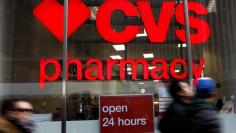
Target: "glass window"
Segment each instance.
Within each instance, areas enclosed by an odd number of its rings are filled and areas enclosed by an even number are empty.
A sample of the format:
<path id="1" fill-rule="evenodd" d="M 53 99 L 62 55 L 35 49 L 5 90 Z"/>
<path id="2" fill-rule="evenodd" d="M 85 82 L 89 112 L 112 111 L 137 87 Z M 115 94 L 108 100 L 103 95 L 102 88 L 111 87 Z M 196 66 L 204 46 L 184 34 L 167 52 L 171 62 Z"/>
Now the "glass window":
<path id="1" fill-rule="evenodd" d="M 209 13 L 207 16 L 200 17 L 205 20 L 210 25 L 211 35 L 208 41 L 204 42 L 199 45 L 192 45 L 193 59 L 199 60 L 204 58 L 205 64 L 203 70 L 202 76 L 207 77 L 211 77 L 217 80 L 218 93 L 217 94 L 216 100 L 224 99 L 226 103 L 230 103 L 235 102 L 234 98 L 235 94 L 235 65 L 236 65 L 234 60 L 235 56 L 235 26 L 236 26 L 235 22 L 235 18 L 233 15 L 235 10 L 233 8 L 236 3 L 233 1 L 209 0 L 205 1 L 201 1 L 197 0 L 206 7 Z M 234 113 L 234 107 L 225 107 L 227 111 L 223 110 L 221 111 L 225 112 L 229 111 Z"/>
<path id="2" fill-rule="evenodd" d="M 0 69 L 0 97 L 1 101 L 7 99 L 16 99 L 29 101 L 34 107 L 34 112 L 32 120 L 36 122 L 45 122 L 60 121 L 61 119 L 60 115 L 61 105 L 61 80 L 57 80 L 53 82 L 45 82 L 45 87 L 41 88 L 40 85 L 40 78 L 42 75 L 41 71 L 45 72 L 50 76 L 54 70 L 53 69 L 53 65 L 48 65 L 44 68 L 45 59 L 54 58 L 61 60 L 62 56 L 62 46 L 61 42 L 57 41 L 53 35 L 40 23 L 39 19 L 42 19 L 43 16 L 39 16 L 45 11 L 41 10 L 35 11 L 34 8 L 42 1 L 34 0 L 1 0 L 0 3 Z M 58 125 L 58 129 L 60 132 L 60 125 Z"/>
<path id="3" fill-rule="evenodd" d="M 163 115 L 172 100 L 166 89 L 172 80 L 177 78 L 189 82 L 189 71 L 193 72 L 194 78 L 205 77 L 210 77 L 216 80 L 218 90 L 214 102 L 219 111 L 223 113 L 232 113 L 233 118 L 228 114 L 222 117 L 227 128 L 224 133 L 234 130 L 231 122 L 235 116 L 235 86 L 236 64 L 234 60 L 236 55 L 235 44 L 236 17 L 234 17 L 236 2 L 219 0 L 189 0 L 189 13 L 191 45 L 191 51 L 187 51 L 183 4 L 183 0 L 155 0 L 145 1 L 147 6 L 139 4 L 137 0 L 123 1 L 127 4 L 120 5 L 119 10 L 109 13 L 121 1 L 115 0 L 111 1 L 97 0 L 68 0 L 68 39 L 64 40 L 65 16 L 64 0 L 0 0 L 0 101 L 12 98 L 27 100 L 35 107 L 32 120 L 36 123 L 35 132 L 61 132 L 61 126 L 62 120 L 66 121 L 67 132 L 99 132 L 99 97 L 103 95 L 136 94 L 142 95 L 147 94 L 154 94 L 154 107 L 155 127 L 159 117 Z M 63 58 L 63 46 L 68 43 L 67 55 L 66 90 L 66 107 L 62 106 Z M 192 68 L 188 67 L 188 54 L 192 54 Z M 223 100 L 223 107 L 217 107 L 218 100 Z M 67 120 L 63 119 L 61 115 L 67 115 Z M 195 6 L 190 4 L 195 2 Z M 63 114 L 62 110 L 67 110 Z"/>

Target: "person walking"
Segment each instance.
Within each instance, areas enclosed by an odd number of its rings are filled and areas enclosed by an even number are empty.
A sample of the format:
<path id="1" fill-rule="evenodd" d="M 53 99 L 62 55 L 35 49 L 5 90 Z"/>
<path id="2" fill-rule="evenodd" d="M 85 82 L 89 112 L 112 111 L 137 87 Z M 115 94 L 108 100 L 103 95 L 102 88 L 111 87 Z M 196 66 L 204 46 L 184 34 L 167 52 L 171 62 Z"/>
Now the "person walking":
<path id="1" fill-rule="evenodd" d="M 185 128 L 186 122 L 187 108 L 187 107 L 190 103 L 190 102 L 194 95 L 194 91 L 193 90 L 189 85 L 189 84 L 183 81 L 179 80 L 176 80 L 172 81 L 169 87 L 169 92 L 173 98 L 174 101 L 173 102 L 169 107 L 166 112 L 163 118 L 162 117 L 159 123 L 159 129 L 161 132 L 162 133 L 187 133 Z"/>
<path id="2" fill-rule="evenodd" d="M 33 108 L 32 104 L 26 101 L 22 100 L 19 100 L 12 99 L 8 100 L 4 100 L 2 104 L 1 111 L 2 115 L 0 118 L 0 133 L 33 133 L 33 124 L 30 120 L 33 112 Z"/>
<path id="3" fill-rule="evenodd" d="M 188 108 L 188 114 L 187 119 L 188 117 L 187 125 L 185 125 L 186 129 L 188 132 L 189 133 L 221 133 L 220 120 L 219 120 L 217 111 L 215 106 L 212 101 L 213 101 L 213 97 L 216 92 L 216 84 L 214 80 L 210 78 L 201 78 L 197 80 L 196 89 L 196 95 L 192 102 Z"/>

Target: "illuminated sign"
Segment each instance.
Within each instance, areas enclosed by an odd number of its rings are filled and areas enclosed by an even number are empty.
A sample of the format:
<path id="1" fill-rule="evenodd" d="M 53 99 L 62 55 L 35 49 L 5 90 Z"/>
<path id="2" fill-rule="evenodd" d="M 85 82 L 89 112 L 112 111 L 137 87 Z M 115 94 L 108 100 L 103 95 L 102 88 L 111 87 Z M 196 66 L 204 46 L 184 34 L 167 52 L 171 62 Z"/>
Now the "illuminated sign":
<path id="1" fill-rule="evenodd" d="M 123 31 L 115 31 L 112 26 L 111 21 L 111 16 L 113 12 L 118 10 L 123 12 L 126 17 L 139 17 L 141 18 L 148 36 L 151 43 L 165 43 L 170 24 L 172 20 L 173 16 L 178 23 L 183 26 L 185 25 L 184 20 L 184 8 L 183 3 L 177 4 L 176 2 L 168 1 L 162 3 L 158 20 L 155 20 L 149 0 L 136 0 L 136 6 L 128 0 L 107 0 L 102 4 L 101 4 L 98 10 L 96 18 L 96 23 L 97 29 L 102 38 L 111 43 L 126 43 L 131 41 L 136 37 L 140 30 L 140 25 L 126 25 Z M 131 64 L 132 68 L 132 79 L 137 80 L 137 65 L 141 64 L 143 68 L 143 79 L 147 81 L 150 76 L 153 80 L 168 79 L 171 77 L 178 79 L 183 79 L 188 76 L 188 72 L 184 71 L 180 74 L 175 72 L 175 67 L 178 63 L 184 67 L 187 67 L 187 62 L 183 59 L 176 59 L 171 62 L 169 66 L 167 62 L 164 59 L 158 58 L 152 61 L 150 65 L 154 67 L 149 73 L 148 67 L 149 65 L 147 60 L 143 59 L 139 59 L 135 60 L 131 59 L 121 60 L 115 60 L 107 59 L 105 66 L 100 59 L 89 59 L 85 65 L 86 67 L 84 73 L 82 69 L 82 62 L 78 59 L 68 59 L 68 68 L 71 64 L 75 64 L 77 69 L 77 80 L 82 80 L 84 78 L 88 80 L 112 80 L 112 68 L 114 64 L 120 64 L 120 80 L 125 80 L 125 68 L 126 64 Z M 42 2 L 34 8 L 34 15 L 59 41 L 63 41 L 63 16 L 64 12 L 63 7 L 57 0 L 42 0 Z M 205 42 L 209 39 L 211 32 L 209 24 L 204 20 L 196 16 L 208 15 L 207 9 L 199 2 L 188 2 L 189 12 L 196 14 L 193 16 L 189 16 L 190 26 L 194 31 L 190 36 L 192 44 L 201 44 Z M 91 15 L 90 9 L 80 0 L 69 0 L 68 21 L 68 37 L 72 35 Z M 50 58 L 52 59 L 42 59 L 40 62 L 40 87 L 44 89 L 45 81 L 54 81 L 59 78 L 62 71 L 60 61 Z M 194 63 L 192 69 L 195 78 L 199 78 L 201 75 L 205 61 L 201 59 L 197 69 Z M 176 36 L 182 43 L 186 42 L 185 29 L 178 28 L 175 30 Z M 47 74 L 46 69 L 48 65 L 53 65 L 55 72 L 51 75 Z M 95 71 L 95 77 L 90 75 Z M 103 72 L 103 68 L 107 69 L 106 73 Z M 92 65 L 96 63 L 96 67 Z M 156 65 L 160 64 L 160 66 Z M 161 72 L 161 74 L 157 73 Z"/>
<path id="2" fill-rule="evenodd" d="M 153 14 L 149 0 L 137 0 L 137 7 L 128 0 L 106 0 L 99 8 L 96 19 L 96 23 L 98 31 L 103 38 L 107 41 L 113 43 L 126 43 L 134 39 L 139 32 L 139 25 L 127 25 L 124 30 L 118 32 L 114 30 L 111 24 L 111 16 L 113 12 L 119 10 L 123 12 L 126 17 L 141 17 L 148 36 L 151 43 L 163 43 L 165 42 L 168 31 L 173 14 L 174 14 L 176 20 L 180 25 L 184 25 L 184 8 L 183 3 L 176 5 L 176 2 L 163 2 L 160 12 L 159 18 L 157 23 Z M 59 41 L 63 41 L 63 6 L 56 0 L 43 0 L 34 10 L 34 15 Z M 68 23 L 69 23 L 68 36 L 71 36 L 73 32 L 81 26 L 91 15 L 90 10 L 81 0 L 69 0 Z M 196 31 L 190 35 L 192 44 L 199 44 L 203 43 L 209 39 L 210 35 L 210 28 L 209 24 L 205 21 L 199 18 L 193 16 L 189 16 L 190 23 L 190 27 Z M 194 13 L 197 15 L 207 15 L 208 13 L 207 9 L 203 5 L 198 2 L 188 2 L 189 7 L 189 11 Z M 186 42 L 185 29 L 176 29 L 175 32 L 178 39 L 183 42 Z"/>
<path id="3" fill-rule="evenodd" d="M 136 60 L 131 59 L 127 59 L 117 60 L 107 59 L 105 64 L 100 60 L 95 58 L 89 59 L 85 64 L 86 67 L 87 68 L 83 69 L 81 60 L 74 58 L 72 59 L 68 59 L 68 62 L 67 67 L 68 67 L 73 64 L 75 64 L 77 69 L 77 80 L 81 80 L 84 78 L 83 77 L 88 80 L 112 80 L 112 70 L 115 65 L 119 64 L 120 72 L 120 80 L 125 80 L 126 78 L 125 70 L 127 64 L 130 64 L 132 69 L 132 80 L 137 80 L 137 65 L 142 65 L 143 71 L 143 78 L 144 80 L 148 80 L 150 76 L 153 80 L 170 79 L 170 77 L 172 77 L 178 79 L 183 79 L 187 78 L 189 72 L 185 71 L 184 71 L 180 74 L 175 71 L 176 65 L 181 65 L 181 66 L 186 68 L 187 66 L 187 62 L 183 59 L 176 59 L 171 62 L 169 66 L 168 65 L 167 61 L 161 58 L 157 58 L 153 60 L 152 60 L 151 64 L 149 64 L 147 60 L 141 58 Z M 41 60 L 40 65 L 40 88 L 44 88 L 45 82 L 46 81 L 53 81 L 57 80 L 60 76 L 62 70 L 61 65 L 59 60 L 50 58 L 52 59 L 45 59 Z M 194 77 L 198 79 L 201 75 L 205 61 L 204 59 L 201 59 L 197 68 L 194 62 L 193 63 L 192 68 Z M 54 69 L 55 70 L 53 74 L 47 74 L 46 69 L 48 65 L 52 65 Z M 149 71 L 148 67 L 151 65 L 155 67 L 153 69 Z M 94 76 L 90 76 L 95 72 L 96 73 Z M 67 72 L 67 76 L 68 74 L 70 72 Z M 106 73 L 103 71 L 106 70 Z M 159 74 L 157 73 L 162 72 Z"/>

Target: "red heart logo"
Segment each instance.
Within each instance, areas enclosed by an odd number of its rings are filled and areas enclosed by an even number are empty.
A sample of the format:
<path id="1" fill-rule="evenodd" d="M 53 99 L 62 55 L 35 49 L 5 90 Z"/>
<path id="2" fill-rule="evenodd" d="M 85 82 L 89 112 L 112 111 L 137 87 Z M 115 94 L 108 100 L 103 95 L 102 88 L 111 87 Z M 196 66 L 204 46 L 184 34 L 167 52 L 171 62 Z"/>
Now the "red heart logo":
<path id="1" fill-rule="evenodd" d="M 36 18 L 53 34 L 58 40 L 62 42 L 63 40 L 64 14 L 64 6 L 59 3 L 58 0 L 43 0 L 40 4 L 35 7 L 33 12 Z M 68 11 L 68 37 L 72 35 L 76 30 L 77 29 L 90 17 L 91 13 L 89 8 L 80 0 L 69 0 Z"/>

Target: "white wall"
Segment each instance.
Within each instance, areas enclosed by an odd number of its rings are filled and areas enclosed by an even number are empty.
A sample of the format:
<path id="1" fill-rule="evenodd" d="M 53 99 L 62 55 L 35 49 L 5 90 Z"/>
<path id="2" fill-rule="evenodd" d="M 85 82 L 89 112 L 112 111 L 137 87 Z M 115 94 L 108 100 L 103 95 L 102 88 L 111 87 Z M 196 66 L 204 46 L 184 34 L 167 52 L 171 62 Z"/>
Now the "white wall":
<path id="1" fill-rule="evenodd" d="M 138 81 L 127 82 L 125 81 L 118 81 L 112 80 L 110 81 L 68 81 L 67 87 L 68 87 L 67 92 L 68 94 L 79 93 L 77 94 L 82 94 L 85 92 L 89 92 L 92 94 L 103 94 L 132 93 L 140 93 L 140 89 L 138 86 Z M 16 95 L 24 95 L 28 96 L 41 95 L 61 95 L 61 89 L 62 83 L 60 82 L 47 82 L 46 84 L 45 82 L 45 87 L 42 91 L 39 86 L 39 83 L 0 83 L 0 92 L 4 92 L 5 93 L 0 93 L 0 98 L 1 96 Z M 146 81 L 145 82 L 146 85 L 152 85 L 151 88 L 147 86 L 150 89 L 154 92 L 156 91 L 154 84 L 154 82 Z"/>
<path id="2" fill-rule="evenodd" d="M 67 123 L 67 133 L 99 133 L 99 121 L 70 121 L 68 122 Z M 222 127 L 222 133 L 235 133 L 236 129 L 235 122 L 236 124 L 236 114 L 223 114 L 221 115 Z M 59 122 L 38 122 L 40 123 L 36 123 L 37 127 L 36 129 L 36 133 L 60 133 L 61 127 L 61 123 Z M 155 122 L 155 133 L 159 133 L 156 126 L 158 125 L 157 122 L 158 121 L 156 117 Z"/>
<path id="3" fill-rule="evenodd" d="M 16 95 L 25 95 L 29 96 L 40 95 L 61 95 L 61 89 L 62 83 L 60 82 L 55 82 L 51 83 L 47 83 L 46 82 L 45 87 L 42 91 L 39 86 L 39 83 L 0 83 L 0 92 L 4 92 L 5 93 L 0 93 L 0 98 L 1 96 Z M 85 81 L 83 82 L 68 82 L 68 94 L 76 93 L 83 94 L 84 91 L 89 92 L 91 92 L 91 94 L 100 94 L 117 93 L 117 83 L 115 83 L 120 81 L 96 81 L 88 82 L 90 81 Z"/>
<path id="4" fill-rule="evenodd" d="M 67 122 L 67 133 L 99 133 L 99 121 L 93 120 L 89 120 L 91 121 L 71 121 Z M 59 122 L 39 122 L 41 123 L 36 123 L 37 127 L 36 129 L 36 133 L 60 133 L 61 131 L 61 123 Z M 155 120 L 155 127 L 157 124 L 157 117 Z M 155 133 L 158 133 L 158 131 L 156 127 L 155 128 Z"/>

